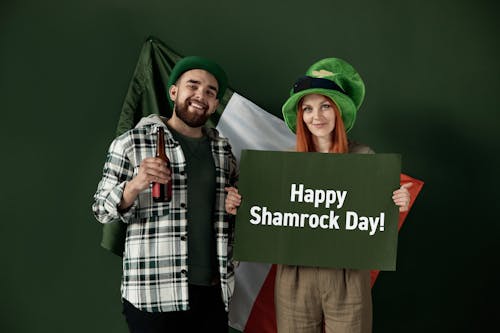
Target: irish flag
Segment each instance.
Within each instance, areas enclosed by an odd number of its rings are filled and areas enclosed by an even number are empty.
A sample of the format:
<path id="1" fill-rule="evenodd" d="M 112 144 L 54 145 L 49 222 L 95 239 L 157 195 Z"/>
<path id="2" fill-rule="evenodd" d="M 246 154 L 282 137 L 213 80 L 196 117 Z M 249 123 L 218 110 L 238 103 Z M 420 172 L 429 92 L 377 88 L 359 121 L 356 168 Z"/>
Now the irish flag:
<path id="1" fill-rule="evenodd" d="M 220 107 L 207 124 L 217 128 L 221 135 L 229 138 L 234 153 L 238 160 L 242 149 L 269 150 L 291 150 L 295 144 L 295 138 L 282 120 L 269 113 L 229 88 L 220 102 Z M 154 113 L 168 116 L 171 112 L 167 97 L 166 87 L 169 75 L 174 65 L 181 57 L 156 38 L 150 37 L 144 43 L 128 90 L 123 105 L 116 131 L 117 136 L 134 127 L 141 117 Z M 239 262 L 235 270 L 235 288 L 229 311 L 229 332 L 262 333 L 276 333 L 274 305 L 274 287 L 275 265 L 260 263 Z M 123 252 L 125 227 L 121 222 L 104 224 L 101 246 L 120 256 Z M 410 181 L 414 183 L 410 190 L 412 197 L 410 208 L 424 183 L 405 175 L 401 175 L 401 184 Z M 399 227 L 401 227 L 408 212 L 400 214 Z M 375 281 L 378 271 L 372 271 L 372 285 Z"/>

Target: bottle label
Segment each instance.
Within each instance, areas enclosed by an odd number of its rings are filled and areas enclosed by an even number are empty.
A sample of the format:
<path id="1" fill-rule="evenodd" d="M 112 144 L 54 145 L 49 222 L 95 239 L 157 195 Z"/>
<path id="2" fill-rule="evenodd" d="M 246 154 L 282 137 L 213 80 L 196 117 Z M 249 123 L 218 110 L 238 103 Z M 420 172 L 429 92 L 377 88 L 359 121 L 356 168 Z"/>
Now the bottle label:
<path id="1" fill-rule="evenodd" d="M 153 183 L 152 192 L 152 197 L 155 198 L 160 198 L 161 194 L 161 190 L 160 188 L 161 184 L 159 183 Z"/>

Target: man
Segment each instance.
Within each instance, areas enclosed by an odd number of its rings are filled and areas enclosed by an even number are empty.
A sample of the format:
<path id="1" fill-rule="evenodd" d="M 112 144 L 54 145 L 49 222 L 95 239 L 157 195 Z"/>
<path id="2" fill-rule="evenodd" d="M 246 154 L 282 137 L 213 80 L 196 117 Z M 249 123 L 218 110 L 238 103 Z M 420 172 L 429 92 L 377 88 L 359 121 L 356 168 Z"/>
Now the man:
<path id="1" fill-rule="evenodd" d="M 223 70 L 212 61 L 199 57 L 185 57 L 173 68 L 168 85 L 169 98 L 174 107 L 172 117 L 168 119 L 155 115 L 142 118 L 136 127 L 115 139 L 109 149 L 102 177 L 94 197 L 93 212 L 99 222 L 108 223 L 118 218 L 127 224 L 121 291 L 123 302 L 123 311 L 131 332 L 195 332 L 208 329 L 217 332 L 227 332 L 227 311 L 234 284 L 231 253 L 232 231 L 225 214 L 224 207 L 225 187 L 234 184 L 237 176 L 236 161 L 227 140 L 219 136 L 216 130 L 204 127 L 205 122 L 216 109 L 227 87 L 227 79 Z M 172 198 L 170 202 L 153 202 L 151 195 L 151 182 L 165 183 L 172 181 Z M 157 130 L 163 126 L 165 133 L 165 150 L 170 162 L 170 169 L 163 160 L 155 157 Z"/>

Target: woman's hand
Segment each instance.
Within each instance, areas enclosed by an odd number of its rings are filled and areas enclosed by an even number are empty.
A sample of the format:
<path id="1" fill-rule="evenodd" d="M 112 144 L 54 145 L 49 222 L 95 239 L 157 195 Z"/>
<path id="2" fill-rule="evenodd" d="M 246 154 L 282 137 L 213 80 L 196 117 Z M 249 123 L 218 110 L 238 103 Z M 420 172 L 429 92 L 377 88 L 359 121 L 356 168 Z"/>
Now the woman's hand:
<path id="1" fill-rule="evenodd" d="M 408 211 L 411 200 L 410 194 L 408 190 L 413 184 L 413 183 L 409 182 L 411 183 L 406 183 L 402 185 L 399 189 L 394 191 L 393 194 L 392 198 L 394 202 L 399 208 L 399 212 L 404 212 Z"/>
<path id="2" fill-rule="evenodd" d="M 234 215 L 236 215 L 237 211 L 237 207 L 239 207 L 241 203 L 241 195 L 239 195 L 238 190 L 237 188 L 233 187 L 225 187 L 227 194 L 225 202 L 225 208 L 227 213 Z"/>

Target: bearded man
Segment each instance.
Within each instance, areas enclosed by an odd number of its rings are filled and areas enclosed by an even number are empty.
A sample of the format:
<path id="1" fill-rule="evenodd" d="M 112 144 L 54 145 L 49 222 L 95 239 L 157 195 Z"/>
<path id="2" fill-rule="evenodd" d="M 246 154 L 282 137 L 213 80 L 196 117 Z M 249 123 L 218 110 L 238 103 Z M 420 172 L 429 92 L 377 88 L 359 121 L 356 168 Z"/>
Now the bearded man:
<path id="1" fill-rule="evenodd" d="M 123 310 L 130 332 L 195 332 L 207 330 L 218 332 L 227 332 L 227 312 L 234 285 L 233 267 L 231 253 L 233 230 L 225 213 L 225 187 L 233 185 L 237 178 L 236 162 L 227 139 L 220 137 L 215 129 L 203 127 L 207 120 L 216 110 L 227 86 L 227 77 L 221 67 L 209 59 L 198 57 L 186 57 L 177 63 L 173 69 L 168 84 L 168 91 L 173 110 L 172 117 L 168 119 L 157 115 L 151 115 L 141 119 L 135 128 L 116 138 L 110 145 L 101 180 L 94 196 L 93 213 L 100 223 L 109 223 L 118 219 L 127 224 L 121 288 Z M 152 200 L 152 183 L 168 184 L 172 184 L 172 199 L 168 202 L 156 202 Z M 155 156 L 157 131 L 161 127 L 164 131 L 165 151 L 171 165 Z"/>

